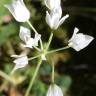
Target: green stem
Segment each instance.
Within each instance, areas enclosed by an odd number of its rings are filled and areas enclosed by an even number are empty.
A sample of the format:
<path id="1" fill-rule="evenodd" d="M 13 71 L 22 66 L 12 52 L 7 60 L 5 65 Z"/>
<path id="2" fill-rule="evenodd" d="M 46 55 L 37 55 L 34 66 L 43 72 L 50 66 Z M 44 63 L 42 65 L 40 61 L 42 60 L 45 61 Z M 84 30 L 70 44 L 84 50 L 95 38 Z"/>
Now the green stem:
<path id="1" fill-rule="evenodd" d="M 38 33 L 31 23 L 29 22 L 31 21 L 27 21 L 27 22 L 32 29 L 35 33 Z"/>
<path id="2" fill-rule="evenodd" d="M 58 49 L 52 50 L 46 53 L 47 54 L 49 54 L 60 51 L 70 48 L 69 46 L 65 46 L 67 47 L 63 47 Z"/>
<path id="3" fill-rule="evenodd" d="M 15 84 L 15 82 L 11 79 L 9 75 L 5 74 L 4 72 L 0 70 L 0 76 L 7 80 L 7 81 L 13 83 L 11 84 Z"/>
<path id="4" fill-rule="evenodd" d="M 60 51 L 70 48 L 69 46 L 65 46 L 67 47 L 63 47 L 58 49 L 52 50 L 47 52 L 46 54 L 49 54 Z M 37 55 L 28 59 L 29 61 L 37 58 L 41 56 L 41 54 L 40 54 L 38 55 Z"/>
<path id="5" fill-rule="evenodd" d="M 47 51 L 51 43 L 53 37 L 53 33 L 52 31 L 48 41 L 46 48 L 46 52 Z"/>
<path id="6" fill-rule="evenodd" d="M 28 24 L 32 29 L 35 33 L 39 33 L 37 31 L 30 22 L 31 21 L 27 21 Z M 43 46 L 41 38 L 40 40 L 40 45 L 42 50 L 43 50 Z"/>
<path id="7" fill-rule="evenodd" d="M 54 85 L 54 63 L 52 61 L 52 82 Z"/>
<path id="8" fill-rule="evenodd" d="M 41 39 L 40 37 L 40 42 L 41 50 L 43 50 L 43 44 Z"/>
<path id="9" fill-rule="evenodd" d="M 37 58 L 41 56 L 41 54 L 38 55 L 33 57 L 32 57 L 28 59 L 29 61 Z"/>
<path id="10" fill-rule="evenodd" d="M 36 50 L 40 52 L 42 50 L 38 48 L 39 47 L 33 46 Z"/>
<path id="11" fill-rule="evenodd" d="M 28 87 L 26 92 L 25 95 L 25 96 L 29 96 L 29 94 L 33 85 L 35 79 L 39 70 L 40 66 L 42 62 L 41 58 L 40 61 L 39 61 L 35 71 L 33 77 L 32 77 Z"/>

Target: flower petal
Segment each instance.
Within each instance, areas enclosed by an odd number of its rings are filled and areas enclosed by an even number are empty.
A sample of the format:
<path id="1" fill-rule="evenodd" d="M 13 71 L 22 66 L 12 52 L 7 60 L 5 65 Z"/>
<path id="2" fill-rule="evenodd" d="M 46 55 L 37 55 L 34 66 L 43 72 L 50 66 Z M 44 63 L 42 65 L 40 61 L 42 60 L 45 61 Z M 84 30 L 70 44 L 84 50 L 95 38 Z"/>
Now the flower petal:
<path id="1" fill-rule="evenodd" d="M 75 48 L 75 50 L 79 51 L 84 48 L 87 47 L 92 42 L 93 39 L 95 39 L 92 36 L 89 36 L 89 35 L 84 35 L 84 38 L 83 39 L 81 38 L 80 39 L 82 39 L 82 41 L 81 42 L 78 42 L 78 48 L 77 49 Z M 84 39 L 84 40 L 83 40 Z"/>
<path id="2" fill-rule="evenodd" d="M 61 0 L 43 0 L 46 2 L 44 2 L 47 8 L 49 8 L 50 10 L 54 10 L 52 9 L 56 8 L 61 5 Z"/>
<path id="3" fill-rule="evenodd" d="M 52 10 L 50 12 L 51 18 L 54 14 L 58 14 L 58 18 L 60 19 L 62 15 L 62 9 L 60 5 L 59 7 L 55 8 Z"/>
<path id="4" fill-rule="evenodd" d="M 62 17 L 57 26 L 57 28 L 70 16 L 68 14 L 66 15 L 63 17 Z"/>
<path id="5" fill-rule="evenodd" d="M 74 32 L 71 38 L 70 40 L 69 38 L 69 42 L 74 39 L 77 33 L 78 31 L 79 33 L 79 29 L 76 27 L 75 26 Z"/>
<path id="6" fill-rule="evenodd" d="M 94 38 L 92 36 L 86 35 L 82 33 L 75 34 L 79 31 L 77 30 L 79 29 L 75 28 L 74 33 L 71 39 L 69 40 L 69 44 L 68 45 L 73 48 L 77 51 L 79 51 L 84 48 L 88 46 Z"/>
<path id="7" fill-rule="evenodd" d="M 6 7 L 14 17 L 15 18 L 16 18 L 16 14 L 15 16 L 13 5 L 12 4 L 6 5 L 8 4 L 4 5 L 5 9 Z"/>
<path id="8" fill-rule="evenodd" d="M 49 25 L 51 29 L 56 29 L 57 24 L 58 25 L 60 17 L 59 14 L 53 11 L 50 13 L 50 17 L 49 20 L 50 18 L 49 24 L 51 25 Z"/>
<path id="9" fill-rule="evenodd" d="M 51 17 L 48 11 L 46 11 L 46 18 L 45 19 L 47 24 L 51 27 L 50 24 L 51 26 Z"/>
<path id="10" fill-rule="evenodd" d="M 30 13 L 26 7 L 23 1 L 24 0 L 12 0 L 14 1 L 10 4 L 4 6 L 7 8 L 8 8 L 8 9 L 14 17 L 18 22 L 27 22 L 25 21 L 29 20 L 30 16 Z M 19 11 L 18 12 L 18 10 L 19 10 Z"/>
<path id="11" fill-rule="evenodd" d="M 31 33 L 29 29 L 22 26 L 21 25 L 20 30 L 19 36 L 22 41 L 27 42 L 30 37 L 31 39 Z"/>
<path id="12" fill-rule="evenodd" d="M 11 73 L 12 75 L 17 69 L 25 67 L 28 63 L 28 58 L 25 53 L 23 53 L 19 55 L 12 55 L 11 57 L 17 58 L 13 61 L 15 64 L 16 64 Z"/>
<path id="13" fill-rule="evenodd" d="M 30 40 L 26 41 L 26 45 L 25 46 L 29 48 L 34 48 L 31 46 L 34 46 L 34 39 L 33 38 L 29 38 L 29 39 Z"/>
<path id="14" fill-rule="evenodd" d="M 44 2 L 47 8 L 51 9 L 50 6 L 50 0 L 44 0 Z"/>
<path id="15" fill-rule="evenodd" d="M 38 42 L 41 38 L 41 35 L 37 33 L 35 35 L 34 42 L 34 46 L 38 46 Z"/>
<path id="16" fill-rule="evenodd" d="M 22 55 L 19 56 L 18 54 L 18 58 L 16 57 L 17 58 L 13 61 L 16 65 L 15 64 L 15 69 L 21 68 L 26 66 L 28 63 L 28 58 L 25 54 L 25 57 L 24 55 L 20 56 Z M 14 54 L 14 56 L 15 56 L 15 55 Z"/>
<path id="17" fill-rule="evenodd" d="M 23 0 L 19 0 L 22 5 L 25 6 L 25 5 Z"/>
<path id="18" fill-rule="evenodd" d="M 46 96 L 63 96 L 63 93 L 60 87 L 55 84 L 52 85 L 51 84 L 49 88 Z"/>
<path id="19" fill-rule="evenodd" d="M 51 19 L 51 28 L 56 30 L 58 27 L 57 26 L 59 22 L 59 18 L 60 20 L 59 15 L 58 13 L 57 13 L 53 15 Z"/>

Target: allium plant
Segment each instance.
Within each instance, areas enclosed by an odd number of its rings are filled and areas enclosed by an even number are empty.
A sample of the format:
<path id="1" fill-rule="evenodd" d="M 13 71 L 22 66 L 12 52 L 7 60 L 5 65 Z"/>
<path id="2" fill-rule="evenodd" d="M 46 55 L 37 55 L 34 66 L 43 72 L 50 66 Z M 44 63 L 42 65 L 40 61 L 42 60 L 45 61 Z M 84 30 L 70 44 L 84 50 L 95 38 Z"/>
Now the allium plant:
<path id="1" fill-rule="evenodd" d="M 32 60 L 36 58 L 40 58 L 37 60 L 39 60 L 35 71 L 33 76 L 30 82 L 26 92 L 25 91 L 25 96 L 29 96 L 29 94 L 34 82 L 39 70 L 40 66 L 42 63 L 42 62 L 47 60 L 47 55 L 58 51 L 64 50 L 70 48 L 72 48 L 76 50 L 77 51 L 79 51 L 88 46 L 94 38 L 93 37 L 82 33 L 78 33 L 79 31 L 79 29 L 75 27 L 74 30 L 73 35 L 69 41 L 68 40 L 68 45 L 58 49 L 50 50 L 49 49 L 53 36 L 54 36 L 53 31 L 53 30 L 57 30 L 60 26 L 69 16 L 69 14 L 66 14 L 63 18 L 62 15 L 61 0 L 44 0 L 45 5 L 48 9 L 48 11 L 46 11 L 46 15 L 45 20 L 46 18 L 46 23 L 48 24 L 52 31 L 50 34 L 49 40 L 48 41 L 46 47 L 44 47 L 42 39 L 42 37 L 33 26 L 29 20 L 30 18 L 30 13 L 26 7 L 23 1 L 24 0 L 12 0 L 14 1 L 10 4 L 4 6 L 11 12 L 11 13 L 16 20 L 16 21 L 21 22 L 27 22 L 28 24 L 32 29 L 35 34 L 34 38 L 31 37 L 31 33 L 30 29 L 26 28 L 20 25 L 19 36 L 22 41 L 20 42 L 23 42 L 22 45 L 24 47 L 32 49 L 34 48 L 38 51 L 39 55 L 32 57 L 28 58 L 27 54 L 25 53 L 18 55 L 14 55 L 14 54 L 10 57 L 14 57 L 16 59 L 13 62 L 15 63 L 15 67 L 13 69 L 11 73 L 14 74 L 14 73 L 17 69 L 22 68 L 28 65 L 28 61 Z M 60 87 L 59 86 L 55 84 L 54 77 L 54 63 L 52 63 L 52 81 L 51 85 L 50 85 L 46 96 L 63 96 L 63 93 Z M 52 62 L 54 62 L 53 60 Z"/>

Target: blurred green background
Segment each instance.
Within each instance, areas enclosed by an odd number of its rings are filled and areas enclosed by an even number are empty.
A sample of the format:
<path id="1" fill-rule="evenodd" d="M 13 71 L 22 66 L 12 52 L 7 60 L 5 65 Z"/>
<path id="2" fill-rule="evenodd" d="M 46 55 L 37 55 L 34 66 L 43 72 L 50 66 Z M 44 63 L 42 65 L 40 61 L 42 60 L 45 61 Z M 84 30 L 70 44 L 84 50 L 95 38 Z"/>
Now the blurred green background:
<path id="1" fill-rule="evenodd" d="M 10 77 L 9 75 L 12 70 L 13 66 L 14 68 L 13 60 L 10 56 L 13 54 L 20 54 L 20 52 L 25 51 L 30 54 L 28 55 L 29 57 L 34 55 L 35 54 L 36 54 L 35 50 L 31 50 L 22 48 L 20 45 L 21 41 L 18 35 L 19 31 L 20 25 L 27 26 L 25 27 L 31 28 L 25 23 L 19 23 L 15 21 L 15 20 L 6 8 L 4 8 L 4 4 L 10 3 L 12 1 L 10 0 L 0 0 L 0 96 L 24 96 L 30 80 L 35 70 L 37 64 L 37 60 L 36 59 L 30 62 L 29 63 L 27 67 L 20 69 L 19 70 L 15 72 L 14 76 Z M 87 47 L 79 52 L 77 52 L 73 49 L 71 49 L 52 54 L 52 55 L 48 57 L 52 57 L 55 63 L 55 81 L 62 89 L 64 93 L 64 96 L 96 96 L 96 45 L 96 41 L 94 38 L 94 41 Z M 63 15 L 67 14 L 67 12 L 70 16 L 56 32 L 54 32 L 54 36 L 50 49 L 54 49 L 62 47 L 67 44 L 67 42 L 72 35 L 75 27 L 79 28 L 81 33 L 84 33 L 93 36 L 95 39 L 96 35 L 96 0 L 62 0 L 62 5 Z M 25 3 L 29 10 L 30 10 L 31 16 L 30 20 L 34 26 L 42 36 L 42 40 L 43 40 L 45 44 L 50 34 L 50 29 L 48 25 L 46 24 L 45 19 L 46 12 L 47 8 L 44 5 L 44 1 L 42 0 L 24 0 Z M 51 67 L 50 60 L 46 61 L 48 62 L 43 62 L 39 71 L 39 73 L 35 81 L 33 88 L 32 88 L 30 96 L 45 96 L 49 85 L 50 85 L 51 81 Z M 4 78 L 7 77 L 8 75 L 8 78 Z"/>

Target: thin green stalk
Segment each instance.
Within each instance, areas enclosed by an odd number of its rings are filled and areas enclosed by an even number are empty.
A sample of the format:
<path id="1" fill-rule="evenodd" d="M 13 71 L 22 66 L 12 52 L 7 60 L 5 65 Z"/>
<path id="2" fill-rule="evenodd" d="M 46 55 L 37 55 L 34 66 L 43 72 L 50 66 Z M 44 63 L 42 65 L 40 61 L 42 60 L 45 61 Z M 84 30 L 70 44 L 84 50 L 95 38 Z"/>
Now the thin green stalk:
<path id="1" fill-rule="evenodd" d="M 28 24 L 32 29 L 35 33 L 38 33 L 36 29 L 34 27 L 30 22 L 31 21 L 27 21 Z M 43 50 L 43 46 L 41 38 L 40 40 L 40 45 L 42 50 Z"/>
<path id="2" fill-rule="evenodd" d="M 38 48 L 39 47 L 33 46 L 36 50 L 40 52 L 42 50 Z"/>
<path id="3" fill-rule="evenodd" d="M 28 59 L 29 61 L 37 58 L 41 56 L 41 54 L 38 55 L 33 57 L 32 57 Z"/>
<path id="4" fill-rule="evenodd" d="M 53 37 L 53 33 L 52 31 L 48 41 L 46 48 L 46 52 L 47 51 L 51 43 Z"/>
<path id="5" fill-rule="evenodd" d="M 41 50 L 43 50 L 43 44 L 41 38 L 40 41 Z"/>
<path id="6" fill-rule="evenodd" d="M 11 76 L 4 73 L 4 72 L 0 70 L 0 76 L 7 80 L 7 81 L 13 83 L 11 84 L 15 84 L 15 82 L 9 77 Z"/>
<path id="7" fill-rule="evenodd" d="M 63 47 L 58 49 L 52 50 L 47 52 L 46 55 L 49 54 L 60 51 L 70 48 L 69 46 L 65 46 L 67 47 Z M 29 61 L 37 58 L 41 56 L 41 54 L 40 54 L 38 55 L 37 55 L 28 59 Z"/>
<path id="8" fill-rule="evenodd" d="M 58 49 L 52 50 L 47 52 L 46 54 L 49 54 L 60 51 L 70 48 L 69 46 L 65 46 L 67 47 L 63 47 Z"/>
<path id="9" fill-rule="evenodd" d="M 31 23 L 29 22 L 31 21 L 27 21 L 27 22 L 32 29 L 35 33 L 38 33 Z"/>
<path id="10" fill-rule="evenodd" d="M 39 61 L 35 71 L 33 77 L 32 77 L 28 87 L 26 92 L 25 95 L 25 96 L 29 96 L 29 94 L 33 85 L 34 82 L 39 70 L 40 66 L 42 62 L 41 58 L 40 61 Z"/>
<path id="11" fill-rule="evenodd" d="M 54 62 L 52 62 L 52 82 L 54 85 Z"/>

